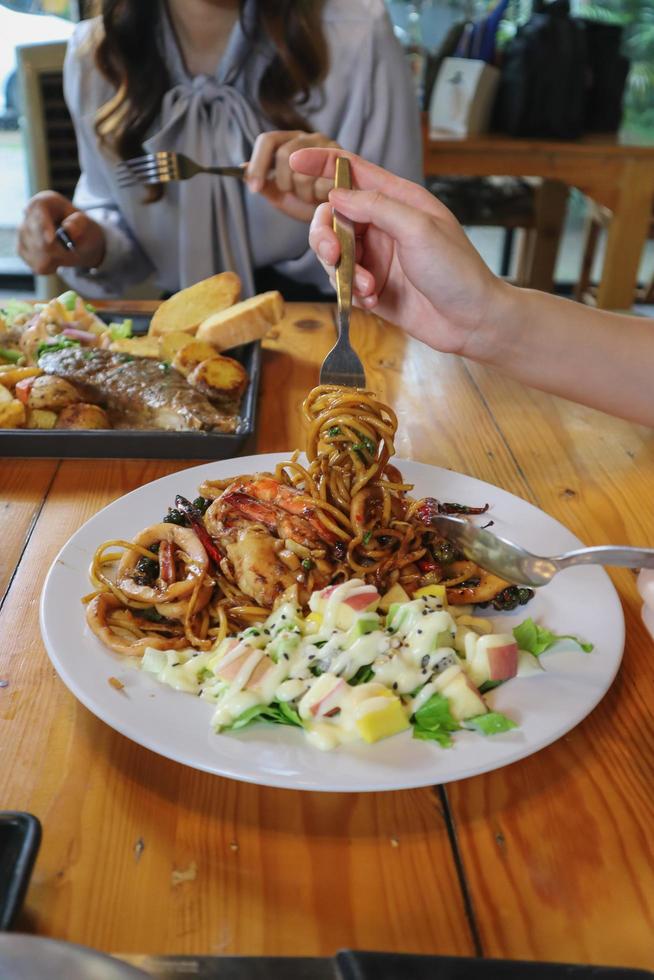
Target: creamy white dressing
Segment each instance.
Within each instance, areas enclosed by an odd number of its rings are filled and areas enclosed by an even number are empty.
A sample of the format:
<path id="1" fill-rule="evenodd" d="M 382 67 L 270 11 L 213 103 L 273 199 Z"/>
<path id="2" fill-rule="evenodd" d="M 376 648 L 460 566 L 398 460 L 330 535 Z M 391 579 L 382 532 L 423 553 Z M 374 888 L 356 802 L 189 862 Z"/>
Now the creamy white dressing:
<path id="1" fill-rule="evenodd" d="M 325 750 L 361 737 L 366 718 L 379 719 L 391 705 L 397 731 L 403 714 L 409 719 L 435 694 L 460 689 L 462 680 L 449 687 L 462 671 L 467 673 L 467 660 L 472 658 L 487 622 L 444 609 L 440 597 L 427 596 L 391 606 L 386 618 L 368 608 L 380 598 L 370 586 L 356 579 L 334 586 L 328 595 L 314 593 L 310 599 L 311 616 L 305 619 L 294 603 L 283 603 L 264 622 L 222 642 L 209 652 L 147 650 L 140 665 L 164 683 L 216 703 L 212 724 L 217 731 L 231 727 L 244 712 L 261 705 L 289 712 L 300 719 L 309 742 Z M 520 673 L 534 672 L 534 666 L 520 655 Z M 225 669 L 236 662 L 240 663 L 234 678 L 224 677 Z M 365 737 L 374 740 L 394 732 L 379 729 Z M 266 669 L 253 681 L 254 673 L 262 662 Z M 365 606 L 361 596 L 371 597 Z"/>

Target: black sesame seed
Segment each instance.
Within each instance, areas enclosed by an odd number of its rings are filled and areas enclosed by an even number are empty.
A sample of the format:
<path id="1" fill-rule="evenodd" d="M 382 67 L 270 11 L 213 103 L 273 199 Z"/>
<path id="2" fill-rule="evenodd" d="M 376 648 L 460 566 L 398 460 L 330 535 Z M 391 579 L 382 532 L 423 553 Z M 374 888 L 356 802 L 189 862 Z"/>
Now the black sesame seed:
<path id="1" fill-rule="evenodd" d="M 288 660 L 290 659 L 288 653 L 284 653 L 283 655 L 284 659 Z"/>
<path id="2" fill-rule="evenodd" d="M 316 654 L 309 654 L 308 656 L 308 660 L 310 660 L 314 659 L 315 655 Z"/>
<path id="3" fill-rule="evenodd" d="M 398 683 L 396 682 L 394 682 L 392 686 L 393 690 L 397 690 L 398 688 Z"/>
<path id="4" fill-rule="evenodd" d="M 423 630 L 422 629 L 418 629 L 417 632 L 418 634 L 422 634 L 423 632 Z"/>
<path id="5" fill-rule="evenodd" d="M 270 630 L 268 628 L 264 628 L 263 632 L 267 635 L 270 635 Z"/>

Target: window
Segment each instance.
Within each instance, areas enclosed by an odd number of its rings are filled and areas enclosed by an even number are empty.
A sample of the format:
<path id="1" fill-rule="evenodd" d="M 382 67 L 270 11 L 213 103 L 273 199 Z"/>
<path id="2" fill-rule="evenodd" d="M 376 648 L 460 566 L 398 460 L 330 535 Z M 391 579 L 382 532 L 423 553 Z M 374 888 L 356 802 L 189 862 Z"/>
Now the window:
<path id="1" fill-rule="evenodd" d="M 18 275 L 27 271 L 16 255 L 16 230 L 29 194 L 26 162 L 20 126 L 20 95 L 17 82 L 15 52 L 17 46 L 21 45 L 66 40 L 73 30 L 73 21 L 78 16 L 78 4 L 72 0 L 0 0 L 0 275 Z"/>

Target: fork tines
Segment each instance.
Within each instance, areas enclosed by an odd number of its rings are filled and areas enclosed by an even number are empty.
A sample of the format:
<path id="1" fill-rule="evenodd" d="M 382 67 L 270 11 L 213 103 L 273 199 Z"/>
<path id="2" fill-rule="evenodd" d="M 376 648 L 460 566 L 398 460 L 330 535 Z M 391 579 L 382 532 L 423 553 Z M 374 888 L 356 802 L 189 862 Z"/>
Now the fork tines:
<path id="1" fill-rule="evenodd" d="M 137 183 L 154 184 L 179 179 L 177 172 L 177 166 L 175 155 L 168 152 L 160 151 L 160 152 L 148 154 L 121 162 L 116 168 L 116 175 L 119 186 L 126 187 Z"/>

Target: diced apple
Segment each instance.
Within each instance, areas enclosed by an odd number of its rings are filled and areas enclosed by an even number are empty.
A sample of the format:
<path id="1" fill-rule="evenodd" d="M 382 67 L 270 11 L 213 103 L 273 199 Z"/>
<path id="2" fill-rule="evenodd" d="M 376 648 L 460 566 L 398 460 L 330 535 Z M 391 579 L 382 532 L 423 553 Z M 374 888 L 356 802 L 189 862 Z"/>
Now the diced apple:
<path id="1" fill-rule="evenodd" d="M 487 707 L 479 692 L 466 673 L 462 671 L 441 691 L 449 703 L 452 716 L 458 721 L 460 721 L 486 713 Z"/>
<path id="2" fill-rule="evenodd" d="M 389 737 L 407 729 L 410 725 L 407 715 L 398 698 L 394 697 L 373 697 L 369 703 L 364 702 L 362 706 L 364 710 L 356 719 L 355 724 L 358 732 L 366 742 L 372 743 L 384 738 Z"/>
<path id="3" fill-rule="evenodd" d="M 340 705 L 340 699 L 346 691 L 348 686 L 342 678 L 330 673 L 323 673 L 315 682 L 300 701 L 298 707 L 299 713 L 302 718 L 323 717 L 329 712 Z"/>
<path id="4" fill-rule="evenodd" d="M 351 594 L 337 603 L 333 613 L 333 622 L 336 627 L 343 630 L 349 629 L 353 622 L 356 615 L 366 610 L 375 610 L 380 600 L 380 595 L 374 586 L 369 586 L 364 583 L 354 580 L 348 585 L 357 586 L 360 590 L 355 594 Z M 325 615 L 335 591 L 343 587 L 340 585 L 330 586 L 312 595 L 309 603 L 311 611 Z"/>
<path id="5" fill-rule="evenodd" d="M 347 606 L 357 613 L 368 609 L 375 609 L 380 599 L 380 595 L 374 586 L 361 586 L 361 591 L 356 594 L 350 595 L 343 600 L 343 605 Z M 330 586 L 315 594 L 311 598 L 316 601 L 314 610 L 314 603 L 310 604 L 313 610 L 320 613 L 324 608 L 324 604 L 341 585 Z"/>
<path id="6" fill-rule="evenodd" d="M 335 708 L 339 707 L 342 695 L 345 693 L 347 686 L 346 682 L 339 678 L 337 684 L 318 702 L 313 704 L 311 708 L 311 714 L 315 717 L 324 717 Z"/>
<path id="7" fill-rule="evenodd" d="M 244 643 L 235 643 L 231 648 L 226 650 L 222 658 L 214 668 L 214 672 L 222 679 L 228 681 L 233 681 L 248 658 L 255 652 L 254 648 Z M 241 648 L 239 655 L 235 656 L 226 663 L 222 663 L 229 656 L 235 653 L 237 647 Z"/>
<path id="8" fill-rule="evenodd" d="M 472 657 L 468 659 L 468 673 L 472 680 L 479 686 L 487 681 L 504 681 L 516 676 L 518 669 L 518 646 L 511 634 L 489 634 L 478 638 Z"/>
<path id="9" fill-rule="evenodd" d="M 245 686 L 247 691 L 259 691 L 269 671 L 277 666 L 269 656 L 264 656 L 258 661 Z"/>
<path id="10" fill-rule="evenodd" d="M 379 611 L 383 613 L 387 612 L 392 604 L 408 602 L 410 598 L 406 591 L 399 583 L 395 583 L 384 595 L 380 600 L 378 604 Z"/>
<path id="11" fill-rule="evenodd" d="M 443 672 L 433 679 L 433 683 L 436 690 L 442 693 L 454 678 L 462 672 L 462 668 L 460 664 L 455 664 L 445 669 Z"/>

